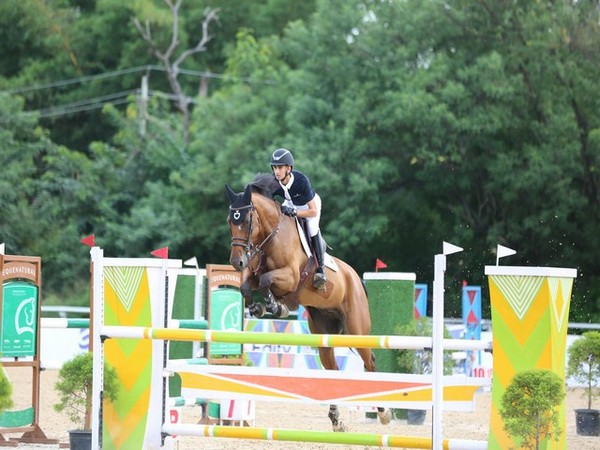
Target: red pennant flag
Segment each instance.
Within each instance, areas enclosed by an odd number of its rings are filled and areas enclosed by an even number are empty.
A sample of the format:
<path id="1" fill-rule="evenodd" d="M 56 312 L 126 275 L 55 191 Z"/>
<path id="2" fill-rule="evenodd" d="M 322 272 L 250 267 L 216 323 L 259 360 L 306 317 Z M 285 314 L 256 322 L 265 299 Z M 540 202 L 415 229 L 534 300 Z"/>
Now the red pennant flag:
<path id="1" fill-rule="evenodd" d="M 168 247 L 164 247 L 155 250 L 151 252 L 152 255 L 162 259 L 168 259 Z"/>
<path id="2" fill-rule="evenodd" d="M 377 257 L 375 267 L 376 273 L 380 268 L 382 269 L 387 268 L 387 264 L 386 264 L 381 260 L 378 258 Z"/>
<path id="3" fill-rule="evenodd" d="M 93 234 L 81 239 L 80 242 L 85 245 L 91 247 L 93 247 L 95 244 L 95 235 Z"/>

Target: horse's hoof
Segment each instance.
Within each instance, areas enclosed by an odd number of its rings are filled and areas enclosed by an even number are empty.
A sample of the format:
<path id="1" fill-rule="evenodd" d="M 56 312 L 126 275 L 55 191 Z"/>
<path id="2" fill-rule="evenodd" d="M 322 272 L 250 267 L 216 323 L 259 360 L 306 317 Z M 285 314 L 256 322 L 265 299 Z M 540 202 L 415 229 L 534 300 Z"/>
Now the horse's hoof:
<path id="1" fill-rule="evenodd" d="M 250 315 L 254 316 L 258 318 L 259 318 L 265 315 L 266 311 L 265 305 L 261 303 L 255 303 L 248 307 Z"/>
<path id="2" fill-rule="evenodd" d="M 289 310 L 287 306 L 280 303 L 276 317 L 281 318 L 287 318 L 289 315 Z"/>
<path id="3" fill-rule="evenodd" d="M 387 408 L 382 411 L 378 411 L 378 414 L 379 420 L 382 425 L 386 425 L 390 423 L 392 419 L 392 410 L 391 408 Z"/>
<path id="4" fill-rule="evenodd" d="M 280 310 L 280 306 L 277 302 L 273 301 L 274 302 L 268 303 L 266 305 L 266 311 L 271 314 L 277 317 L 278 314 Z"/>
<path id="5" fill-rule="evenodd" d="M 334 432 L 347 432 L 348 430 L 348 428 L 344 422 L 340 420 L 337 424 L 332 427 Z"/>

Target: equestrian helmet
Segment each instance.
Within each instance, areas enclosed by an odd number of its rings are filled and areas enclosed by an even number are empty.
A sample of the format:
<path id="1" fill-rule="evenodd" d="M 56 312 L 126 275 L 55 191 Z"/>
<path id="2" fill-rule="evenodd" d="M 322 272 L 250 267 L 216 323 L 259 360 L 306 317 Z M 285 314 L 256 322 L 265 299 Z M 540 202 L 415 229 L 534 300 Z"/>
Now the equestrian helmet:
<path id="1" fill-rule="evenodd" d="M 283 148 L 279 148 L 273 152 L 271 159 L 270 166 L 283 166 L 285 165 L 290 166 L 294 166 L 294 157 L 290 151 Z"/>

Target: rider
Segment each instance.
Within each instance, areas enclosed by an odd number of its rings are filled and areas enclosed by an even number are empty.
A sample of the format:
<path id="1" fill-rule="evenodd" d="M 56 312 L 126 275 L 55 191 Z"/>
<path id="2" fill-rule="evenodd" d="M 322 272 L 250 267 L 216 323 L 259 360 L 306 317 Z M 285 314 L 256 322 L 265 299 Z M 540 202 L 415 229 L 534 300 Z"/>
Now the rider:
<path id="1" fill-rule="evenodd" d="M 283 148 L 279 148 L 273 152 L 270 163 L 275 177 L 279 181 L 280 188 L 273 193 L 285 199 L 281 208 L 282 213 L 292 217 L 297 216 L 306 219 L 309 232 L 317 261 L 317 268 L 313 280 L 313 286 L 318 289 L 322 289 L 326 284 L 326 277 L 324 269 L 324 244 L 320 232 L 321 200 L 318 194 L 314 191 L 308 178 L 301 171 L 293 170 L 294 160 L 291 152 Z"/>

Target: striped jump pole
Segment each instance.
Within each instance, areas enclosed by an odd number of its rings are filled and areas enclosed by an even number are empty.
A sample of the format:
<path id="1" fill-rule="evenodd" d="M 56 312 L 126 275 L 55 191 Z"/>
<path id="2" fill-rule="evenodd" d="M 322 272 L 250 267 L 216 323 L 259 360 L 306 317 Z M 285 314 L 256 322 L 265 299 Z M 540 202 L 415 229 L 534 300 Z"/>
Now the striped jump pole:
<path id="1" fill-rule="evenodd" d="M 215 438 L 231 438 L 257 440 L 322 443 L 370 446 L 384 448 L 401 448 L 432 449 L 432 438 L 395 435 L 346 432 L 342 433 L 336 432 L 266 428 L 216 426 L 185 424 L 176 425 L 172 424 L 165 424 L 162 428 L 163 432 L 172 435 L 178 435 L 199 436 Z M 479 441 L 452 439 L 443 439 L 442 450 L 480 450 L 487 449 L 487 443 Z"/>
<path id="2" fill-rule="evenodd" d="M 41 318 L 41 328 L 66 329 L 82 329 L 89 328 L 90 319 L 86 318 Z M 197 330 L 208 329 L 208 321 L 203 319 L 197 320 L 183 320 L 171 319 L 168 324 L 168 328 L 175 329 L 193 329 Z"/>
<path id="3" fill-rule="evenodd" d="M 106 326 L 101 329 L 102 338 L 142 339 L 184 341 L 223 342 L 232 343 L 286 345 L 320 347 L 374 348 L 383 349 L 403 349 L 420 350 L 432 348 L 432 338 L 428 337 L 398 336 L 344 335 L 315 334 L 305 335 L 264 332 L 249 332 L 237 331 L 172 329 L 156 327 L 138 327 Z M 462 339 L 443 339 L 444 349 L 457 351 L 474 350 L 491 350 L 491 343 L 483 341 L 466 341 Z"/>

